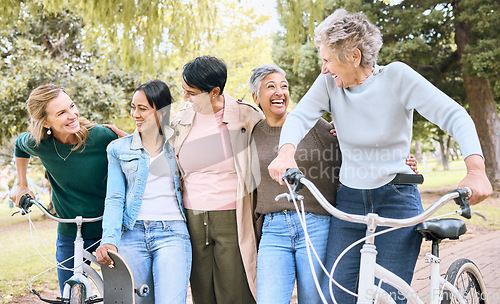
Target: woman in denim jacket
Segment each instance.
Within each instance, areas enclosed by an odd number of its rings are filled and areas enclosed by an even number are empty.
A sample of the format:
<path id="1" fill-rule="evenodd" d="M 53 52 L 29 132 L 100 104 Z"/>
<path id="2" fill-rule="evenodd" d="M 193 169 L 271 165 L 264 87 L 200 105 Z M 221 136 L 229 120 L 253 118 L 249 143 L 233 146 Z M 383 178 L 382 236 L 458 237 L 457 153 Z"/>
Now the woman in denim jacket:
<path id="1" fill-rule="evenodd" d="M 144 298 L 136 297 L 136 303 L 186 303 L 188 282 L 191 269 L 191 246 L 182 203 L 179 173 L 173 149 L 168 142 L 174 131 L 168 126 L 171 100 L 171 95 L 168 86 L 160 80 L 153 80 L 139 86 L 135 91 L 131 105 L 131 116 L 135 119 L 137 127 L 133 134 L 114 141 L 107 147 L 108 159 L 108 178 L 103 225 L 103 236 L 97 255 L 99 262 L 108 265 L 113 263 L 106 250 L 118 251 L 127 262 L 133 273 L 136 282 L 149 284 L 151 290 L 150 295 Z"/>

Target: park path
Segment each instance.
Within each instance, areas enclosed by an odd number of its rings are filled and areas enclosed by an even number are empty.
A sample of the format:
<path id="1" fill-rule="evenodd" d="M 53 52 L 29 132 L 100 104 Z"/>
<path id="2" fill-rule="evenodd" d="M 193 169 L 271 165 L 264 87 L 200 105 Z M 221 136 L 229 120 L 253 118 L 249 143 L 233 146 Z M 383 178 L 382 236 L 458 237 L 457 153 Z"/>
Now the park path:
<path id="1" fill-rule="evenodd" d="M 488 230 L 482 227 L 468 225 L 468 232 L 462 236 L 460 240 L 454 241 L 447 240 L 442 242 L 440 246 L 441 270 L 441 274 L 445 274 L 448 268 L 454 260 L 461 258 L 466 258 L 472 260 L 479 268 L 484 278 L 491 303 L 500 303 L 500 261 L 499 257 L 500 251 L 500 231 L 496 230 Z M 430 264 L 425 263 L 425 253 L 430 251 L 430 246 L 431 242 L 424 241 L 421 252 L 412 283 L 412 287 L 416 290 L 419 297 L 427 298 L 429 280 L 427 279 L 430 274 Z"/>

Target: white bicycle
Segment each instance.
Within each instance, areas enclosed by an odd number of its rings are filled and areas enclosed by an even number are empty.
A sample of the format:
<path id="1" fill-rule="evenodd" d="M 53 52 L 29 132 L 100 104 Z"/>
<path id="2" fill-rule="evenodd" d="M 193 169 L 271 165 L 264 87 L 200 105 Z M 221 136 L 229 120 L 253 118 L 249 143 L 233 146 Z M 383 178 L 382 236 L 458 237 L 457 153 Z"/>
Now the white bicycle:
<path id="1" fill-rule="evenodd" d="M 30 212 L 29 208 L 34 204 L 47 216 L 53 220 L 64 223 L 73 223 L 77 225 L 77 233 L 74 244 L 74 264 L 73 275 L 70 279 L 66 281 L 64 286 L 63 297 L 55 300 L 44 299 L 35 290 L 29 289 L 43 301 L 49 303 L 78 303 L 84 303 L 88 304 L 102 302 L 103 298 L 99 296 L 103 294 L 104 287 L 102 276 L 93 268 L 83 261 L 88 261 L 96 265 L 100 266 L 95 256 L 84 249 L 84 241 L 81 232 L 81 228 L 83 223 L 102 221 L 102 216 L 94 218 L 83 218 L 79 216 L 74 219 L 64 219 L 53 215 L 40 203 L 26 195 L 21 198 L 19 205 L 20 210 L 16 211 L 12 215 L 19 213 L 26 216 Z M 98 293 L 92 287 L 92 283 L 96 286 Z M 62 267 L 60 264 L 56 267 Z"/>
<path id="2" fill-rule="evenodd" d="M 337 303 L 332 292 L 332 284 L 336 284 L 341 289 L 357 297 L 357 304 L 390 303 L 395 303 L 394 299 L 380 287 L 383 282 L 394 287 L 407 299 L 408 303 L 423 304 L 423 300 L 403 279 L 376 263 L 377 250 L 374 241 L 376 236 L 399 228 L 417 225 L 416 229 L 428 240 L 432 241 L 432 252 L 427 254 L 426 262 L 430 264 L 430 289 L 428 295 L 428 304 L 446 304 L 451 303 L 470 304 L 475 303 L 486 304 L 490 303 L 483 278 L 478 267 L 471 261 L 467 259 L 458 259 L 452 263 L 444 277 L 440 276 L 439 242 L 444 239 L 457 239 L 466 232 L 465 224 L 462 220 L 454 218 L 434 219 L 423 222 L 447 202 L 453 200 L 462 208 L 454 213 L 470 219 L 474 213 L 484 218 L 478 211 L 471 211 L 467 199 L 471 193 L 469 188 L 459 189 L 440 198 L 422 213 L 414 217 L 405 219 L 394 219 L 381 217 L 376 214 L 358 215 L 346 213 L 332 206 L 313 184 L 297 169 L 290 169 L 284 174 L 283 178 L 289 185 L 290 194 L 286 193 L 278 196 L 276 200 L 286 195 L 290 201 L 299 201 L 304 198 L 297 193 L 303 186 L 307 187 L 324 209 L 339 219 L 355 223 L 361 223 L 367 225 L 366 237 L 355 242 L 344 251 L 335 262 L 332 271 L 326 274 L 330 277 L 330 292 L 333 303 Z M 350 249 L 363 241 L 361 253 L 358 290 L 357 294 L 352 293 L 333 280 L 332 275 L 341 257 Z M 377 226 L 394 227 L 375 233 Z M 375 278 L 379 278 L 379 284 L 375 285 Z M 321 299 L 326 303 L 323 294 Z"/>

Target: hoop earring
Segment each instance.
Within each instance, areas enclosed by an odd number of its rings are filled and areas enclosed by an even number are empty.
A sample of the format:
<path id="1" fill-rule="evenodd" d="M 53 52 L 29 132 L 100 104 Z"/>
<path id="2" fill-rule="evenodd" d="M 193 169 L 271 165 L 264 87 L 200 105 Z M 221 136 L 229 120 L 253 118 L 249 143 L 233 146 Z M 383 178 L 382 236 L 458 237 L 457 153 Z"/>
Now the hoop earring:
<path id="1" fill-rule="evenodd" d="M 50 136 L 52 133 L 50 128 L 48 128 L 47 132 L 47 136 L 48 134 Z"/>

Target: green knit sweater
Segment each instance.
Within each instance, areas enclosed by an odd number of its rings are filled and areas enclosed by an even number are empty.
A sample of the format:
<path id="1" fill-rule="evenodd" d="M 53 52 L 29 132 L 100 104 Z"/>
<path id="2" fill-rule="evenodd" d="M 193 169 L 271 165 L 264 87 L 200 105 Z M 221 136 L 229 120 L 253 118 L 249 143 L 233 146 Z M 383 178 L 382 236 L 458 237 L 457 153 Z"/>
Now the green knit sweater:
<path id="1" fill-rule="evenodd" d="M 305 176 L 313 182 L 330 203 L 334 204 L 338 182 L 338 173 L 341 162 L 341 156 L 336 137 L 328 133 L 332 128 L 330 124 L 321 118 L 299 144 L 295 156 L 299 169 L 303 172 Z M 285 186 L 281 186 L 270 177 L 267 169 L 271 161 L 276 157 L 277 153 L 281 127 L 270 127 L 265 120 L 261 120 L 255 127 L 252 135 L 257 149 L 261 174 L 261 180 L 257 188 L 257 202 L 255 212 L 258 214 L 264 214 L 286 210 L 295 210 L 293 204 L 284 199 L 276 202 L 274 198 L 279 194 L 289 192 Z M 329 215 L 329 213 L 322 208 L 317 201 L 305 187 L 300 193 L 304 196 L 304 203 L 305 211 L 317 214 Z"/>
<path id="2" fill-rule="evenodd" d="M 27 158 L 31 156 L 39 157 L 47 172 L 48 178 L 52 187 L 52 200 L 57 214 L 63 218 L 74 218 L 79 215 L 86 217 L 97 217 L 103 214 L 106 191 L 107 169 L 107 163 L 106 146 L 113 140 L 117 138 L 116 134 L 108 128 L 97 125 L 89 131 L 89 137 L 86 141 L 84 147 L 70 153 L 72 145 L 65 145 L 55 141 L 53 137 L 43 139 L 37 147 L 30 137 L 30 132 L 23 133 L 17 138 L 15 146 L 15 157 Z M 101 222 L 82 224 L 82 234 L 85 239 L 100 238 L 102 233 Z M 76 225 L 59 223 L 58 228 L 58 233 L 72 237 L 76 237 Z M 66 158 L 65 162 L 62 158 Z"/>

